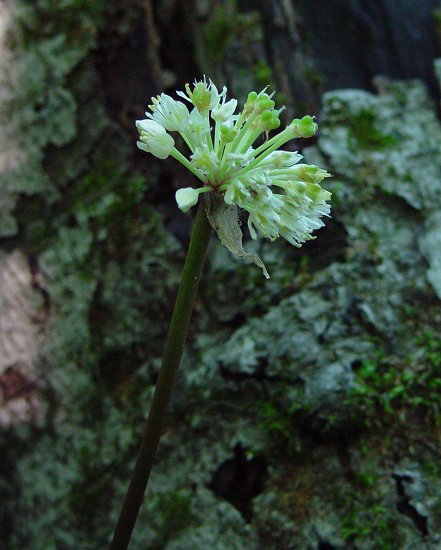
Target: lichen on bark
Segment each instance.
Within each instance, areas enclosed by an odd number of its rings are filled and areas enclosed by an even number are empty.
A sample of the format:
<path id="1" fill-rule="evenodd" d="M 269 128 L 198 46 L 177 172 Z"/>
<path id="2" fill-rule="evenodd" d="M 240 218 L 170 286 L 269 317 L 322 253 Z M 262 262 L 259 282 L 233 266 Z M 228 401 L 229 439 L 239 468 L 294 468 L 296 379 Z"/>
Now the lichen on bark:
<path id="1" fill-rule="evenodd" d="M 332 91 L 323 96 L 319 142 L 303 151 L 308 161 L 327 166 L 332 173 L 333 217 L 319 238 L 296 251 L 286 243 L 247 242 L 245 248 L 263 258 L 272 277 L 268 282 L 256 271 L 230 257 L 213 241 L 175 398 L 149 494 L 133 539 L 133 548 L 202 549 L 391 548 L 436 550 L 440 537 L 439 403 L 441 351 L 439 301 L 440 124 L 422 83 L 378 81 L 378 93 L 361 90 Z M 21 2 L 18 58 L 32 77 L 8 105 L 27 163 L 4 176 L 2 262 L 18 249 L 31 260 L 38 300 L 49 300 L 47 338 L 35 366 L 42 413 L 34 425 L 21 424 L 1 431 L 2 456 L 0 492 L 11 503 L 2 509 L 2 539 L 16 550 L 32 543 L 33 548 L 102 548 L 108 543 L 136 452 L 146 406 L 153 391 L 168 316 L 187 237 L 188 221 L 174 210 L 172 190 L 187 177 L 167 165 L 162 173 L 155 164 L 143 165 L 133 160 L 128 129 L 142 113 L 149 96 L 162 90 L 162 84 L 196 77 L 197 44 L 171 56 L 166 44 L 191 44 L 191 32 L 170 32 L 184 16 L 181 2 L 142 5 L 68 0 L 57 4 Z M 288 98 L 291 110 L 299 106 L 297 91 L 307 84 L 315 102 L 322 84 L 318 76 L 293 88 L 294 67 L 313 67 L 308 46 L 300 47 L 284 81 L 272 57 L 294 39 L 290 33 L 299 22 L 298 14 L 281 10 L 290 2 L 273 2 L 278 19 L 264 22 L 263 13 L 236 3 L 222 45 L 216 68 L 238 94 L 270 76 Z M 216 14 L 210 2 L 198 2 L 199 10 L 185 16 L 203 24 Z M 223 30 L 222 9 L 210 29 Z M 274 43 L 268 43 L 274 24 L 280 31 Z M 200 26 L 202 46 L 211 26 Z M 105 81 L 108 93 L 96 96 Z"/>

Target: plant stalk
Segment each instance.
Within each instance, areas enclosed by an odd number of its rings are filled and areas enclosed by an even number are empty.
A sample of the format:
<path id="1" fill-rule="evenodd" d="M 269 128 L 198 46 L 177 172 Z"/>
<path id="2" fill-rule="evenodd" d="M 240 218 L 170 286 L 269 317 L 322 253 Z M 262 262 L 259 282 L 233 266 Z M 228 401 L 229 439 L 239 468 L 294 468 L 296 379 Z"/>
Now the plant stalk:
<path id="1" fill-rule="evenodd" d="M 126 550 L 141 506 L 158 446 L 166 414 L 171 398 L 184 347 L 194 303 L 211 233 L 211 228 L 205 212 L 204 197 L 201 197 L 182 274 L 181 280 L 170 324 L 163 357 L 148 417 L 147 423 L 132 476 L 109 550 Z"/>

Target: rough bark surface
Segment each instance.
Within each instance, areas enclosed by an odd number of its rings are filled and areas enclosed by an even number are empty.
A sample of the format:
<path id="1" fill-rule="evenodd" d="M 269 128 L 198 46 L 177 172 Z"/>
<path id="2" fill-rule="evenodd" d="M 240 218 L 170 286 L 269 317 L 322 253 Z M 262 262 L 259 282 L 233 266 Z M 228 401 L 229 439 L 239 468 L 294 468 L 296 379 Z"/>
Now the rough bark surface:
<path id="1" fill-rule="evenodd" d="M 437 115 L 439 94 L 433 63 L 439 52 L 440 2 L 263 0 L 193 0 L 57 2 L 20 0 L 0 3 L 0 67 L 13 64 L 15 72 L 2 80 L 0 194 L 0 440 L 2 459 L 0 466 L 0 538 L 6 549 L 102 549 L 108 544 L 128 481 L 158 369 L 165 334 L 189 233 L 190 217 L 177 212 L 173 190 L 193 182 L 171 159 L 163 162 L 136 151 L 134 120 L 141 117 L 152 94 L 171 92 L 205 73 L 242 100 L 250 89 L 275 88 L 277 102 L 285 104 L 287 120 L 295 114 L 317 113 L 321 131 L 315 142 L 298 144 L 306 159 L 332 171 L 333 216 L 316 240 L 295 251 L 286 243 L 246 242 L 245 249 L 262 257 L 272 277 L 266 282 L 259 269 L 232 258 L 217 240 L 213 240 L 176 393 L 151 484 L 132 542 L 133 549 L 201 550 L 262 549 L 438 550 L 441 543 L 440 397 L 441 393 L 441 246 L 441 126 Z"/>

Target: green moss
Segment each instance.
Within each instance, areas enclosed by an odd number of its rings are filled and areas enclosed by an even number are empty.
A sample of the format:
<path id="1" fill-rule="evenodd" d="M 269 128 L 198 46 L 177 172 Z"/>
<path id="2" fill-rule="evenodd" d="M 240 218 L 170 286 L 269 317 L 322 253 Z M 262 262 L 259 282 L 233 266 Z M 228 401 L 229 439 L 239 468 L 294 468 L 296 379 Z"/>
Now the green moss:
<path id="1" fill-rule="evenodd" d="M 435 422 L 439 417 L 438 406 L 441 395 L 441 375 L 439 369 L 441 362 L 441 339 L 433 331 L 425 331 L 415 339 L 415 345 L 422 350 L 423 360 L 410 356 L 405 359 L 386 355 L 385 349 L 380 348 L 374 357 L 363 361 L 356 373 L 356 380 L 357 384 L 352 391 L 348 402 L 348 406 L 361 408 L 367 417 L 371 417 L 377 409 L 388 415 L 394 415 L 399 411 L 410 409 L 424 410 L 431 413 Z"/>
<path id="2" fill-rule="evenodd" d="M 82 548 L 90 550 L 106 547 L 129 477 L 130 464 L 137 450 L 139 418 L 134 420 L 150 397 L 152 379 L 143 361 L 154 361 L 162 346 L 163 333 L 177 276 L 176 263 L 180 262 L 177 243 L 164 229 L 161 215 L 146 201 L 147 181 L 127 168 L 126 147 L 109 132 L 104 149 L 99 139 L 108 122 L 103 105 L 95 98 L 98 79 L 93 63 L 82 63 L 94 45 L 104 19 L 105 2 L 76 0 L 33 2 L 16 3 L 16 23 L 20 31 L 14 48 L 18 67 L 24 78 L 11 103 L 1 108 L 8 111 L 27 161 L 5 176 L 1 183 L 10 200 L 9 236 L 18 233 L 17 245 L 36 256 L 51 306 L 51 325 L 40 361 L 42 401 L 49 403 L 40 427 L 20 439 L 21 454 L 16 459 L 18 489 L 4 511 L 5 518 L 13 511 L 21 516 L 12 533 L 1 530 L 2 539 L 12 550 L 32 545 L 36 550 L 54 548 Z M 154 534 L 150 532 L 142 535 L 142 548 Z M 185 512 L 185 502 L 175 506 Z M 124 415 L 119 411 L 124 402 Z"/>
<path id="3" fill-rule="evenodd" d="M 153 549 L 161 549 L 166 548 L 167 543 L 187 529 L 192 528 L 195 524 L 195 517 L 192 512 L 192 496 L 190 492 L 186 490 L 179 490 L 166 495 L 159 496 L 156 503 L 159 524 L 156 530 L 157 533 L 154 540 L 149 547 Z"/>
<path id="4" fill-rule="evenodd" d="M 394 513 L 388 506 L 372 503 L 368 504 L 354 495 L 347 510 L 347 515 L 343 518 L 341 532 L 341 537 L 348 543 L 355 544 L 374 540 L 377 548 L 384 550 L 395 550 L 400 543 L 399 533 L 396 527 L 396 518 Z"/>
<path id="5" fill-rule="evenodd" d="M 436 326 L 428 333 L 422 320 L 408 308 L 412 323 L 402 328 L 401 317 L 411 289 L 426 292 L 425 265 L 414 239 L 424 225 L 398 198 L 407 182 L 417 195 L 433 190 L 424 204 L 435 205 L 437 176 L 431 175 L 424 184 L 418 174 L 428 173 L 402 153 L 395 167 L 388 164 L 390 137 L 382 132 L 379 120 L 388 116 L 381 102 L 393 100 L 360 92 L 358 99 L 348 93 L 339 104 L 338 122 L 324 118 L 319 143 L 328 139 L 325 152 L 334 173 L 340 173 L 333 215 L 350 239 L 350 249 L 331 224 L 326 233 L 297 252 L 285 243 L 246 242 L 250 251 L 261 253 L 273 276 L 267 283 L 261 274 L 227 256 L 214 241 L 197 305 L 171 420 L 164 439 L 156 477 L 136 530 L 135 548 L 230 548 L 233 540 L 238 548 L 317 547 L 317 541 L 305 540 L 332 511 L 334 523 L 326 525 L 337 540 L 341 515 L 345 515 L 341 531 L 349 546 L 401 544 L 393 523 L 395 502 L 367 494 L 376 491 L 383 466 L 358 472 L 350 482 L 341 482 L 341 468 L 330 444 L 323 445 L 320 457 L 318 439 L 342 442 L 352 435 L 347 417 L 364 415 L 367 424 L 375 427 L 414 410 L 431 420 L 438 404 L 441 348 Z M 13 214 L 25 247 L 38 254 L 52 308 L 51 340 L 41 366 L 49 412 L 40 429 L 22 436 L 20 443 L 5 442 L 17 468 L 13 483 L 0 484 L 5 522 L 17 516 L 15 532 L 3 536 L 10 548 L 70 548 L 105 548 L 126 488 L 155 377 L 183 252 L 164 228 L 162 217 L 150 203 L 150 183 L 127 169 L 123 147 L 113 148 L 109 133 L 102 151 L 99 137 L 108 122 L 98 101 L 82 105 L 81 97 L 93 91 L 90 63 L 82 64 L 100 27 L 99 2 L 55 2 L 62 38 L 57 38 L 57 18 L 46 13 L 51 2 L 40 2 L 41 14 L 30 1 L 22 21 L 26 29 L 26 69 L 35 66 L 21 106 L 31 125 L 20 119 L 30 160 L 8 188 L 15 197 L 30 192 Z M 227 460 L 236 441 L 247 447 L 247 458 L 264 455 L 269 465 L 268 484 L 277 491 L 274 501 L 264 501 L 254 523 L 245 524 L 237 510 L 207 489 L 211 475 Z M 247 22 L 227 1 L 208 28 L 211 53 L 219 59 L 238 36 L 241 45 L 260 39 L 261 23 L 256 17 L 242 36 Z M 418 118 L 401 119 L 418 111 L 394 105 L 399 128 L 414 128 L 419 140 L 408 142 L 411 150 L 420 151 L 424 166 L 439 166 L 426 145 L 437 128 L 425 135 Z M 240 77 L 245 90 L 255 80 L 263 86 L 271 75 L 270 65 L 252 58 Z M 382 434 L 381 444 L 365 443 L 386 461 L 398 443 L 393 435 L 389 449 Z M 374 196 L 366 192 L 372 180 L 386 182 L 399 182 Z M 402 342 L 420 331 L 413 355 Z M 423 466 L 431 480 L 440 477 L 432 461 Z M 340 501 L 322 497 L 333 488 L 344 496 Z M 345 408 L 342 402 L 354 379 L 357 385 Z M 375 165 L 370 159 L 371 150 L 385 157 Z M 252 541 L 261 528 L 266 529 L 259 546 Z M 407 167 L 405 179 L 397 178 L 403 163 Z M 327 249 L 341 249 L 323 262 Z M 287 476 L 277 477 L 285 460 Z M 360 105 L 374 105 L 360 113 Z M 368 334 L 381 335 L 373 341 Z"/>
<path id="6" fill-rule="evenodd" d="M 259 60 L 257 64 L 254 67 L 255 80 L 258 88 L 263 88 L 267 86 L 273 82 L 273 76 L 271 67 L 263 60 Z"/>
<path id="7" fill-rule="evenodd" d="M 313 88 L 318 89 L 322 86 L 324 82 L 324 78 L 314 67 L 310 66 L 306 66 L 304 69 L 304 77 Z"/>
<path id="8" fill-rule="evenodd" d="M 81 74 L 80 63 L 96 43 L 97 34 L 103 22 L 105 1 L 88 2 L 67 0 L 61 2 L 42 1 L 37 3 L 21 0 L 13 5 L 15 29 L 11 42 L 19 85 L 11 93 L 12 100 L 3 102 L 0 111 L 0 120 L 6 122 L 14 138 L 14 145 L 23 155 L 26 160 L 3 174 L 1 184 L 4 192 L 0 201 L 0 235 L 11 237 L 17 233 L 19 224 L 16 218 L 15 205 L 22 195 L 39 197 L 47 208 L 59 198 L 58 189 L 54 181 L 43 168 L 43 162 L 48 146 L 58 148 L 72 143 L 78 135 L 78 101 L 69 80 L 74 70 Z M 94 128 L 102 128 L 102 113 L 97 110 L 94 114 L 95 121 Z M 96 134 L 92 131 L 81 137 L 90 149 L 92 138 Z M 64 161 L 62 157 L 57 170 L 58 175 L 64 174 Z"/>
<path id="9" fill-rule="evenodd" d="M 225 0 L 218 5 L 213 14 L 205 26 L 204 31 L 204 39 L 207 50 L 213 63 L 218 64 L 223 57 L 227 48 L 231 43 L 235 35 L 237 24 L 237 9 L 235 0 Z"/>
<path id="10" fill-rule="evenodd" d="M 284 410 L 279 408 L 272 402 L 262 402 L 258 410 L 259 410 L 260 421 L 264 429 L 272 435 L 276 434 L 286 440 L 289 440 L 291 433 L 291 420 Z"/>
<path id="11" fill-rule="evenodd" d="M 441 477 L 441 464 L 438 462 L 430 460 L 427 460 L 421 464 L 421 469 L 423 473 L 433 481 L 438 481 Z"/>
<path id="12" fill-rule="evenodd" d="M 356 146 L 362 149 L 383 149 L 393 146 L 396 142 L 396 138 L 391 134 L 386 133 L 380 129 L 376 114 L 369 109 L 360 109 L 358 112 L 353 114 L 349 120 L 348 127 Z"/>
<path id="13" fill-rule="evenodd" d="M 103 195 L 95 187 L 108 169 L 105 164 L 102 171 L 84 179 L 72 197 L 70 227 L 62 225 L 52 238 L 52 242 L 40 257 L 41 264 L 50 279 L 48 286 L 52 306 L 56 313 L 45 357 L 45 378 L 53 410 L 48 418 L 44 437 L 38 442 L 28 439 L 26 452 L 17 464 L 24 490 L 14 503 L 23 521 L 14 534 L 11 548 L 21 548 L 29 537 L 36 549 L 66 547 L 96 549 L 104 546 L 115 519 L 109 512 L 117 513 L 129 473 L 128 465 L 136 452 L 140 422 L 133 419 L 143 409 L 150 396 L 151 380 L 142 364 L 144 356 L 153 361 L 163 342 L 163 317 L 168 311 L 168 288 L 176 284 L 172 257 L 177 249 L 174 242 L 162 229 L 160 215 L 144 205 L 141 217 L 136 216 L 133 204 L 140 191 L 140 179 L 125 177 L 127 187 L 119 186 Z M 113 178 L 103 177 L 101 185 L 109 185 Z M 123 174 L 116 174 L 113 181 L 117 181 Z M 118 411 L 124 402 L 124 412 Z M 135 234 L 137 245 L 132 245 Z"/>

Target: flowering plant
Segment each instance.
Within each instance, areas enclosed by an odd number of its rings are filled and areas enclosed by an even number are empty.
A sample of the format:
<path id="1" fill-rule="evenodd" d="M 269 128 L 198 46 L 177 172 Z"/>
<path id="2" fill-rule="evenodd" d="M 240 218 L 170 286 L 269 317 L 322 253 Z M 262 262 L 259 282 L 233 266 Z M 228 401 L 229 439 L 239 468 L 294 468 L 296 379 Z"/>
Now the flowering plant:
<path id="1" fill-rule="evenodd" d="M 329 193 L 318 185 L 329 173 L 317 167 L 299 163 L 302 157 L 297 153 L 278 149 L 293 138 L 313 136 L 318 127 L 311 116 L 293 120 L 285 129 L 270 138 L 268 133 L 279 128 L 281 109 L 276 109 L 272 96 L 263 91 L 250 93 L 242 111 L 236 114 L 237 99 L 226 100 L 226 87 L 219 93 L 215 85 L 205 79 L 177 94 L 192 106 L 190 111 L 185 103 L 163 94 L 153 99 L 147 118 L 136 122 L 140 137 L 137 147 L 162 159 L 172 156 L 190 170 L 202 184 L 196 188 L 190 187 L 176 191 L 176 198 L 179 208 L 185 212 L 198 202 L 200 195 L 206 195 L 205 208 L 201 201 L 195 221 L 167 338 L 165 349 L 145 430 L 131 480 L 112 540 L 110 550 L 126 550 L 132 533 L 154 461 L 168 405 L 170 401 L 183 350 L 212 226 L 217 233 L 222 243 L 233 253 L 260 266 L 265 276 L 269 276 L 263 263 L 257 255 L 245 252 L 242 246 L 242 235 L 238 215 L 238 207 L 248 211 L 248 227 L 252 238 L 257 238 L 257 232 L 273 241 L 280 235 L 297 247 L 312 237 L 310 233 L 323 225 L 322 216 L 330 214 Z M 190 150 L 188 158 L 175 147 L 175 141 L 169 132 L 178 132 Z M 263 133 L 265 138 L 255 146 L 256 142 Z"/>
<path id="2" fill-rule="evenodd" d="M 200 194 L 214 192 L 216 213 L 212 211 L 209 219 L 224 244 L 234 253 L 259 263 L 267 276 L 263 264 L 253 255 L 244 253 L 241 244 L 242 233 L 238 238 L 237 227 L 232 229 L 235 237 L 228 239 L 232 224 L 237 223 L 237 206 L 248 212 L 248 227 L 252 238 L 257 239 L 257 231 L 264 237 L 274 240 L 280 235 L 296 247 L 312 237 L 311 233 L 324 225 L 321 217 L 329 215 L 330 207 L 327 202 L 332 195 L 318 184 L 330 174 L 314 165 L 298 164 L 303 157 L 296 152 L 278 150 L 291 139 L 312 137 L 318 128 L 312 116 L 295 119 L 283 130 L 270 138 L 268 133 L 279 128 L 281 109 L 276 109 L 271 94 L 250 92 L 242 112 L 235 114 L 238 103 L 236 99 L 226 100 L 226 86 L 220 93 L 212 82 L 205 79 L 195 82 L 192 89 L 188 83 L 185 92 L 176 93 L 193 107 L 190 112 L 186 104 L 163 93 L 152 100 L 146 119 L 136 122 L 140 137 L 137 147 L 162 159 L 172 156 L 192 172 L 201 182 L 201 187 L 180 189 L 175 193 L 179 208 L 185 213 L 198 202 Z M 189 159 L 175 147 L 175 139 L 167 132 L 178 132 L 189 149 Z M 263 133 L 264 138 L 258 146 L 253 146 Z M 232 207 L 226 217 L 226 205 Z"/>

